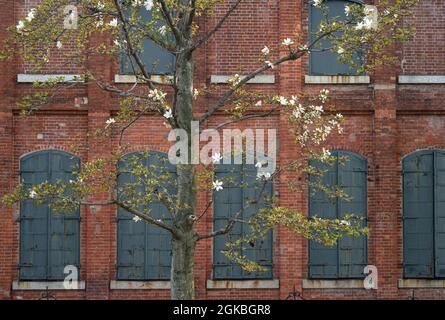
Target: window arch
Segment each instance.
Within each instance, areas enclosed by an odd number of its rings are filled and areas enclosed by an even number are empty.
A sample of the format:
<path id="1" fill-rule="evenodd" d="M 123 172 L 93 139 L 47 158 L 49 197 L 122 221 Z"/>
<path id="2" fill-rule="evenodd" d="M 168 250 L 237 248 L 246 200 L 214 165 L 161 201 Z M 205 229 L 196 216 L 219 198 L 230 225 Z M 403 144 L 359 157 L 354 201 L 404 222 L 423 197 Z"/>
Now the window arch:
<path id="1" fill-rule="evenodd" d="M 260 209 L 264 206 L 264 197 L 272 197 L 272 183 L 267 183 L 259 202 L 255 204 L 249 204 L 249 200 L 256 199 L 260 192 L 260 185 L 256 183 L 257 169 L 254 165 L 238 164 L 220 164 L 215 166 L 215 180 L 224 181 L 223 190 L 213 192 L 213 210 L 214 230 L 218 230 L 226 226 L 230 218 L 234 216 L 241 210 L 240 219 L 247 220 Z M 266 271 L 247 272 L 238 264 L 230 261 L 222 252 L 226 247 L 227 240 L 231 239 L 235 240 L 240 238 L 249 234 L 250 230 L 248 225 L 241 223 L 236 223 L 228 235 L 222 235 L 214 237 L 213 246 L 213 277 L 216 279 L 268 279 L 272 278 L 272 268 L 273 264 L 272 253 L 272 230 L 269 231 L 265 239 L 259 240 L 248 248 L 240 248 L 241 253 L 248 259 L 266 267 Z"/>
<path id="2" fill-rule="evenodd" d="M 78 209 L 73 212 L 55 213 L 49 208 L 48 204 L 37 205 L 31 198 L 20 203 L 20 257 L 19 276 L 20 280 L 61 280 L 65 278 L 64 267 L 68 265 L 80 266 L 80 210 Z M 76 156 L 59 150 L 45 150 L 28 154 L 20 159 L 20 179 L 27 188 L 45 181 L 53 183 L 59 180 L 66 182 L 75 178 L 74 173 L 80 165 L 80 159 Z"/>
<path id="3" fill-rule="evenodd" d="M 356 153 L 345 151 L 336 150 L 331 152 L 332 156 L 336 157 L 335 163 L 331 166 L 315 161 L 310 161 L 310 165 L 322 170 L 327 170 L 323 176 L 309 176 L 311 182 L 319 181 L 328 186 L 340 186 L 352 200 L 348 201 L 338 198 L 332 200 L 323 192 L 309 188 L 309 216 L 316 216 L 327 219 L 342 219 L 347 213 L 364 218 L 366 225 L 367 209 L 367 159 Z M 324 246 L 313 241 L 309 241 L 309 277 L 325 279 L 350 278 L 364 278 L 363 269 L 367 264 L 367 236 L 355 237 L 341 237 L 335 246 Z"/>
<path id="4" fill-rule="evenodd" d="M 338 60 L 338 54 L 329 50 L 319 52 L 311 51 L 309 55 L 309 73 L 312 75 L 357 75 L 357 71 L 348 63 L 343 63 Z M 357 0 L 325 0 L 324 4 L 328 9 L 328 20 L 337 17 L 341 20 L 346 19 L 345 8 L 347 5 L 356 4 L 362 4 L 362 1 Z M 319 32 L 321 21 L 326 19 L 321 9 L 314 6 L 312 1 L 309 1 L 309 42 L 312 42 L 315 38 L 314 33 Z M 317 49 L 323 49 L 330 48 L 332 44 L 329 40 L 321 40 L 318 45 Z M 357 54 L 356 58 L 358 62 L 360 58 Z"/>
<path id="5" fill-rule="evenodd" d="M 118 208 L 117 219 L 117 279 L 122 280 L 169 280 L 171 269 L 171 236 L 169 232 L 142 221 L 137 222 L 133 220 L 134 215 L 121 208 Z M 176 168 L 168 162 L 168 157 L 165 153 L 154 151 L 136 152 L 125 155 L 119 162 L 119 170 L 118 185 L 119 189 L 124 188 L 126 184 L 135 182 L 135 176 L 129 173 L 130 166 L 134 161 L 135 157 L 140 157 L 138 161 L 151 170 L 160 174 L 167 172 L 172 173 L 172 179 L 175 178 Z M 151 210 L 150 215 L 157 219 L 162 219 L 167 223 L 171 222 L 171 217 L 165 205 L 159 201 L 153 201 L 147 205 Z M 174 194 L 174 180 L 172 183 L 164 186 L 160 185 L 160 188 L 165 187 Z M 144 192 L 145 188 L 139 186 L 138 190 Z"/>
<path id="6" fill-rule="evenodd" d="M 404 276 L 411 278 L 440 278 L 445 277 L 445 151 L 439 150 L 424 150 L 415 152 L 404 158 L 402 162 L 403 172 L 403 220 Z"/>

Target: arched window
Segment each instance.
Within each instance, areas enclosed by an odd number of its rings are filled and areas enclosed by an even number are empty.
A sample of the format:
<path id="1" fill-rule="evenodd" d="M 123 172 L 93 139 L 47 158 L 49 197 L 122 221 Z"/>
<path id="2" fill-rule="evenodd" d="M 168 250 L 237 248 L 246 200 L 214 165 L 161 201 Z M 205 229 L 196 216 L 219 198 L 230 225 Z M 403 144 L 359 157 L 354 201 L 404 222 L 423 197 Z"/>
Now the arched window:
<path id="1" fill-rule="evenodd" d="M 222 164 L 215 167 L 215 180 L 224 181 L 223 190 L 213 192 L 213 202 L 214 230 L 219 230 L 225 227 L 231 218 L 234 217 L 241 209 L 241 214 L 238 216 L 240 220 L 247 220 L 264 206 L 264 197 L 269 198 L 272 196 L 272 183 L 267 183 L 266 187 L 259 198 L 262 183 L 256 182 L 257 171 L 254 165 L 236 165 Z M 229 260 L 222 252 L 226 247 L 227 240 L 235 240 L 248 235 L 251 229 L 248 224 L 237 222 L 231 230 L 228 235 L 221 235 L 214 238 L 213 259 L 213 277 L 216 279 L 267 279 L 272 278 L 272 231 L 270 231 L 265 239 L 259 240 L 254 243 L 248 248 L 240 248 L 240 254 L 245 255 L 247 259 L 255 262 L 263 266 L 267 267 L 267 271 L 248 272 L 242 269 L 240 265 Z M 250 202 L 258 197 L 258 203 L 252 203 Z"/>
<path id="2" fill-rule="evenodd" d="M 331 151 L 332 155 L 337 158 L 336 162 L 331 166 L 314 161 L 310 163 L 314 167 L 327 171 L 323 176 L 311 176 L 310 181 L 320 180 L 325 186 L 339 186 L 352 199 L 329 199 L 325 192 L 310 189 L 309 210 L 309 215 L 329 219 L 341 219 L 347 214 L 352 214 L 359 217 L 367 218 L 367 159 L 355 153 L 344 151 Z M 314 241 L 309 241 L 309 278 L 335 279 L 340 278 L 357 278 L 364 277 L 363 269 L 367 264 L 367 240 L 366 236 L 356 238 L 352 237 L 341 237 L 335 246 L 324 246 Z"/>
<path id="3" fill-rule="evenodd" d="M 174 64 L 174 55 L 169 52 L 150 39 L 144 36 L 141 42 L 141 47 L 138 52 L 142 62 L 150 73 L 155 74 L 160 74 L 171 75 Z M 126 52 L 121 55 L 120 68 L 120 74 L 133 74 L 135 69 L 138 72 L 139 68 L 133 57 L 130 58 Z M 139 10 L 139 16 L 142 24 L 146 24 L 152 20 L 152 14 L 151 10 L 147 10 L 146 6 L 141 6 Z M 153 24 L 156 33 L 159 33 L 160 28 L 165 28 L 165 24 L 160 21 L 158 21 Z M 130 27 L 130 33 L 136 29 L 140 29 L 141 28 L 134 25 Z M 167 35 L 171 41 L 174 35 Z M 127 16 L 129 16 L 128 12 Z"/>
<path id="4" fill-rule="evenodd" d="M 20 207 L 20 271 L 19 276 L 20 280 L 61 280 L 65 279 L 64 270 L 65 266 L 72 265 L 79 267 L 80 243 L 79 221 L 80 217 L 80 211 L 61 213 L 55 213 L 49 208 L 48 204 L 36 205 L 34 200 L 30 199 L 21 202 Z M 62 151 L 46 150 L 32 153 L 20 159 L 20 178 L 27 188 L 46 181 L 53 183 L 59 180 L 66 183 L 75 178 L 73 172 L 79 169 L 80 158 Z"/>
<path id="5" fill-rule="evenodd" d="M 417 151 L 403 159 L 403 218 L 404 270 L 404 276 L 408 278 L 438 278 L 445 277 L 445 151 L 433 150 Z"/>
<path id="6" fill-rule="evenodd" d="M 314 49 L 317 49 L 310 52 L 309 59 L 309 73 L 312 75 L 357 75 L 357 71 L 351 67 L 350 63 L 343 63 L 338 60 L 338 54 L 329 50 L 322 50 L 331 48 L 332 44 L 327 38 L 319 41 Z M 328 13 L 327 20 L 320 8 L 314 6 L 312 1 L 309 1 L 309 31 L 310 29 L 309 40 L 310 43 L 316 39 L 315 33 L 319 32 L 321 21 L 328 21 L 334 18 L 341 20 L 346 20 L 345 7 L 348 5 L 361 3 L 361 1 L 347 0 L 325 0 L 323 4 L 327 7 Z M 359 62 L 359 56 L 355 57 Z"/>
<path id="7" fill-rule="evenodd" d="M 169 232 L 160 228 L 147 223 L 144 221 L 133 221 L 134 215 L 119 207 L 117 218 L 117 279 L 122 280 L 166 280 L 170 279 L 171 261 L 171 236 Z M 147 154 L 140 152 L 131 153 L 124 156 L 119 162 L 119 171 L 118 186 L 121 191 L 128 184 L 134 184 L 137 178 L 130 173 L 131 167 L 136 158 L 152 172 L 161 174 L 170 173 L 173 180 L 176 171 L 174 166 L 169 163 L 166 153 L 151 151 Z M 150 208 L 150 215 L 157 219 L 161 219 L 167 223 L 171 222 L 170 214 L 164 204 L 159 201 L 153 201 L 146 205 Z M 173 181 L 167 185 L 160 185 L 159 188 L 165 188 L 171 191 L 170 194 L 175 194 Z M 142 186 L 138 184 L 138 189 L 142 194 L 147 190 Z"/>

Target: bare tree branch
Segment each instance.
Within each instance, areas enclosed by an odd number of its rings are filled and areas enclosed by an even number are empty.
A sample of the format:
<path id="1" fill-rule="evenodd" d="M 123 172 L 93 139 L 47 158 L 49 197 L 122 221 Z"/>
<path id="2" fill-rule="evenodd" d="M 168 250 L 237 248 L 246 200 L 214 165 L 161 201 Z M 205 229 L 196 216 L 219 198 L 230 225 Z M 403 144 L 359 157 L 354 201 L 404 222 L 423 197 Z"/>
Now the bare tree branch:
<path id="1" fill-rule="evenodd" d="M 199 40 L 192 46 L 191 51 L 193 51 L 203 44 L 207 42 L 223 25 L 226 20 L 238 6 L 243 0 L 237 0 L 228 10 L 224 15 L 219 21 L 213 29 L 202 38 Z"/>

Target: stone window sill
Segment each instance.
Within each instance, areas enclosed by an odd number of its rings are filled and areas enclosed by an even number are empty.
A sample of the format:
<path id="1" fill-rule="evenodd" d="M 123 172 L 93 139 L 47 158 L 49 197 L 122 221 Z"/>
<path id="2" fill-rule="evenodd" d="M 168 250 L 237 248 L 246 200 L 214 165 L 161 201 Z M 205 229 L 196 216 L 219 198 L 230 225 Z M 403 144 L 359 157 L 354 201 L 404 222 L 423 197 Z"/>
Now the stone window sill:
<path id="1" fill-rule="evenodd" d="M 124 83 L 131 84 L 136 83 L 136 76 L 132 75 L 126 75 L 116 74 L 114 80 L 115 83 L 117 83 L 126 84 Z M 167 84 L 172 82 L 173 78 L 172 76 L 170 76 L 153 75 L 149 78 L 153 81 L 154 81 Z"/>
<path id="2" fill-rule="evenodd" d="M 18 74 L 17 77 L 17 82 L 20 83 L 46 82 L 48 82 L 57 78 L 63 77 L 65 83 L 71 82 L 72 83 L 81 83 L 85 81 L 78 79 L 81 75 L 77 74 Z"/>
<path id="3" fill-rule="evenodd" d="M 207 289 L 279 289 L 279 281 L 277 278 L 272 280 L 207 280 Z"/>
<path id="4" fill-rule="evenodd" d="M 115 290 L 159 290 L 170 289 L 170 281 L 119 281 L 114 280 L 110 281 L 110 289 Z"/>
<path id="5" fill-rule="evenodd" d="M 85 290 L 85 281 L 79 281 L 78 283 L 78 287 L 76 288 L 70 289 L 66 289 L 64 286 L 64 282 L 62 281 L 13 281 L 12 285 L 12 289 L 15 290 Z"/>
<path id="6" fill-rule="evenodd" d="M 305 83 L 308 84 L 363 84 L 369 84 L 370 82 L 370 77 L 368 76 L 319 76 L 305 75 Z"/>
<path id="7" fill-rule="evenodd" d="M 303 279 L 302 287 L 305 289 L 365 289 L 363 282 L 363 280 L 359 279 L 332 280 L 319 280 L 307 279 Z"/>
<path id="8" fill-rule="evenodd" d="M 398 288 L 445 288 L 445 280 L 429 279 L 399 279 L 398 282 Z"/>
<path id="9" fill-rule="evenodd" d="M 445 75 L 439 76 L 441 75 L 399 75 L 398 78 L 398 83 L 401 84 L 445 84 Z"/>
<path id="10" fill-rule="evenodd" d="M 274 84 L 275 82 L 275 76 L 273 75 L 257 75 L 256 77 L 252 79 L 247 82 L 249 84 Z M 224 84 L 228 83 L 229 78 L 233 77 L 232 76 L 220 75 L 211 75 L 210 83 L 215 84 Z M 241 79 L 245 77 L 245 75 L 240 75 Z"/>

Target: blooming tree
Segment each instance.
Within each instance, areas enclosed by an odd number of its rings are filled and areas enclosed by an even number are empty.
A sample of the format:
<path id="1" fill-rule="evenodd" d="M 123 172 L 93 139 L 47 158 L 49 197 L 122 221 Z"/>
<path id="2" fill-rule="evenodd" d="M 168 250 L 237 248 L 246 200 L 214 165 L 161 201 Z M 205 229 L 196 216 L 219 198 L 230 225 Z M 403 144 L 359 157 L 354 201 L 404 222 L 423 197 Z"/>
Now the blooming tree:
<path id="1" fill-rule="evenodd" d="M 220 1 L 204 0 L 173 1 L 169 0 L 42 0 L 39 5 L 28 12 L 26 17 L 11 28 L 11 37 L 4 42 L 0 57 L 6 59 L 18 54 L 37 69 L 49 63 L 53 51 L 58 50 L 81 65 L 87 66 L 87 59 L 92 55 L 126 56 L 137 82 L 130 88 L 119 86 L 102 79 L 86 67 L 77 82 L 67 82 L 61 77 L 42 83 L 34 83 L 35 91 L 24 96 L 20 103 L 24 116 L 29 116 L 70 88 L 92 84 L 119 97 L 120 109 L 116 116 L 107 120 L 103 129 L 95 133 L 105 139 L 114 133 L 120 136 L 119 145 L 109 157 L 96 159 L 82 164 L 75 179 L 68 182 L 43 183 L 29 187 L 19 184 L 12 193 L 2 199 L 8 204 L 31 198 L 38 203 L 48 202 L 57 211 L 68 211 L 80 205 L 113 205 L 124 209 L 134 215 L 134 223 L 148 223 L 170 232 L 172 237 L 171 297 L 175 299 L 194 299 L 194 254 L 197 241 L 227 234 L 238 223 L 248 224 L 252 231 L 250 235 L 227 244 L 226 256 L 250 271 L 264 268 L 239 253 L 236 248 L 250 244 L 278 225 L 284 226 L 298 234 L 323 244 L 334 244 L 342 235 L 359 236 L 368 232 L 360 220 L 351 215 L 342 220 L 310 218 L 303 212 L 280 206 L 279 199 L 273 196 L 266 198 L 262 192 L 251 203 L 262 201 L 266 204 L 247 221 L 239 221 L 239 212 L 233 216 L 225 227 L 207 234 L 201 234 L 196 231 L 197 222 L 209 212 L 210 202 L 202 212 L 197 212 L 197 192 L 220 192 L 230 182 L 215 178 L 213 168 L 224 159 L 218 151 L 213 154 L 210 163 L 194 163 L 189 160 L 176 165 L 175 174 L 166 170 L 168 163 L 161 167 L 149 168 L 141 164 L 141 159 L 151 156 L 147 152 L 130 158 L 126 169 L 135 179 L 123 186 L 116 183 L 121 169 L 116 165 L 129 147 L 121 141 L 126 131 L 147 113 L 154 113 L 162 118 L 167 128 L 184 130 L 191 137 L 193 120 L 215 130 L 249 119 L 270 116 L 277 112 L 285 114 L 293 130 L 300 151 L 293 161 L 283 163 L 274 171 L 261 171 L 264 165 L 258 158 L 254 166 L 259 170 L 255 180 L 260 186 L 278 181 L 281 172 L 288 171 L 321 176 L 324 172 L 308 164 L 307 159 L 311 158 L 329 164 L 334 160 L 329 151 L 320 146 L 334 130 L 341 133 L 342 116 L 334 112 L 329 102 L 329 91 L 323 89 L 317 96 L 297 91 L 291 96 L 267 94 L 246 88 L 246 83 L 257 76 L 284 63 L 293 63 L 313 51 L 330 51 L 338 53 L 341 61 L 351 63 L 360 72 L 369 72 L 383 65 L 395 62 L 395 58 L 387 48 L 412 36 L 413 29 L 401 21 L 410 14 L 410 8 L 416 4 L 416 0 L 379 1 L 378 10 L 357 4 L 351 4 L 345 8 L 346 19 L 328 18 L 328 8 L 324 0 L 313 0 L 310 4 L 322 10 L 325 18 L 309 43 L 293 35 L 278 41 L 286 50 L 284 56 L 272 51 L 267 43 L 258 53 L 260 60 L 256 68 L 242 77 L 237 74 L 231 76 L 224 91 L 213 87 L 193 87 L 194 53 L 214 36 L 226 22 L 229 16 L 244 4 L 242 0 L 237 0 L 227 3 L 227 10 L 208 33 L 200 31 L 197 17 L 213 15 L 215 6 Z M 148 39 L 173 56 L 172 76 L 152 77 L 159 74 L 156 65 L 145 65 L 141 56 L 143 41 Z M 155 219 L 147 204 L 153 201 L 161 201 L 169 211 L 169 219 Z M 339 188 L 312 181 L 313 186 L 334 197 L 349 197 Z M 218 98 L 202 113 L 197 114 L 195 107 L 200 98 L 217 94 Z M 227 112 L 226 119 L 212 128 L 208 126 L 208 120 L 221 109 Z M 99 203 L 87 201 L 92 194 L 105 191 L 110 194 L 110 200 Z M 151 11 L 151 20 L 141 19 L 140 10 Z M 187 155 L 192 155 L 192 144 L 187 144 L 187 150 L 180 150 Z M 354 58 L 358 51 L 364 59 L 359 64 Z M 321 47 L 321 40 L 329 40 L 331 47 Z M 284 181 L 292 188 L 299 184 L 294 181 Z M 62 50 L 69 45 L 70 50 Z"/>

